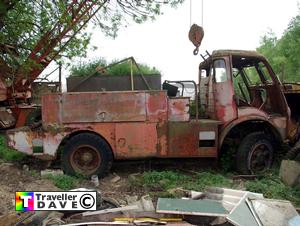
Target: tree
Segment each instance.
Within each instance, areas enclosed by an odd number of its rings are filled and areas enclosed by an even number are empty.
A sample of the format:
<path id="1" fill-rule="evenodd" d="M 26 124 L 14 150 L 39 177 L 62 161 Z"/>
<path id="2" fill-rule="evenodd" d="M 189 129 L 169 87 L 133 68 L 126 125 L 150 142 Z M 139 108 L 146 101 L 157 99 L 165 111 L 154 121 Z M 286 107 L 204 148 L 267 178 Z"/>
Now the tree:
<path id="1" fill-rule="evenodd" d="M 87 26 L 84 19 L 90 16 L 94 25 L 101 28 L 104 33 L 109 36 L 115 37 L 120 26 L 132 22 L 141 23 L 149 19 L 155 19 L 156 16 L 161 14 L 161 9 L 162 5 L 169 5 L 173 7 L 183 2 L 185 0 L 82 0 L 5 0 L 0 3 L 0 50 L 2 53 L 0 56 L 0 68 L 2 75 L 6 74 L 10 81 L 21 75 L 28 74 L 35 68 L 38 74 L 38 68 L 43 68 L 46 64 L 30 59 L 31 54 L 42 55 L 48 51 L 40 52 L 42 48 L 53 49 L 45 59 L 52 58 L 58 59 L 62 56 L 69 58 L 76 56 L 85 56 L 90 39 L 91 34 L 84 31 Z M 71 30 L 60 41 L 57 35 L 67 26 L 73 24 L 81 3 L 87 2 L 92 6 L 83 17 L 83 22 L 79 23 L 73 25 Z M 55 26 L 56 29 L 50 36 L 48 32 Z M 34 52 L 37 47 L 38 45 L 38 51 Z M 70 36 L 74 37 L 69 41 Z M 41 41 L 44 37 L 46 40 Z"/>
<path id="2" fill-rule="evenodd" d="M 282 37 L 278 39 L 273 32 L 269 32 L 262 37 L 260 45 L 256 50 L 261 53 L 267 57 L 273 68 L 276 74 L 282 78 L 283 77 L 284 81 L 294 81 L 299 82 L 300 80 L 300 27 L 300 10 L 299 14 L 291 20 L 289 24 Z"/>

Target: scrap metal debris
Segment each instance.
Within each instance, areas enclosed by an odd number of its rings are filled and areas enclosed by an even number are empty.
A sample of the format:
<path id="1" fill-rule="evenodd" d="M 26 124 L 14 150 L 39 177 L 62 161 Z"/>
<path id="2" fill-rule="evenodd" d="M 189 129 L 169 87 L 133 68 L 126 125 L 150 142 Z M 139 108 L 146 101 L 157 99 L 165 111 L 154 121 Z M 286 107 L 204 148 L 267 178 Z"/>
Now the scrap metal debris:
<path id="1" fill-rule="evenodd" d="M 104 205 L 105 199 L 98 191 L 97 211 L 71 212 L 56 211 L 26 213 L 12 217 L 19 220 L 15 223 L 10 225 L 20 226 L 31 225 L 53 226 L 108 225 L 212 225 L 256 226 L 294 226 L 298 225 L 300 218 L 296 210 L 290 202 L 283 200 L 265 199 L 262 194 L 232 189 L 214 187 L 210 187 L 202 191 L 190 191 L 184 190 L 185 197 L 180 198 L 158 198 L 156 210 L 149 195 L 142 196 L 139 200 L 137 196 L 126 196 L 128 206 L 110 206 Z M 80 188 L 71 191 L 90 191 L 90 189 Z"/>

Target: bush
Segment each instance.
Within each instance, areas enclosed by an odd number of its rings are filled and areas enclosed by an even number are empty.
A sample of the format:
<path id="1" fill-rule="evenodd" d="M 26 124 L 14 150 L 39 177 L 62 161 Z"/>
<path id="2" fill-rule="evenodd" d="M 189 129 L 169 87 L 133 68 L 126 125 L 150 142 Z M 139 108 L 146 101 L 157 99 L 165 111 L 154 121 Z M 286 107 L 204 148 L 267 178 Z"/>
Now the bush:
<path id="1" fill-rule="evenodd" d="M 86 63 L 79 63 L 78 65 L 72 66 L 70 72 L 71 72 L 70 76 L 89 76 L 94 74 L 96 76 L 102 75 L 119 76 L 125 76 L 130 75 L 131 71 L 131 65 L 130 61 L 126 61 L 108 68 L 103 72 L 96 72 L 98 67 L 105 67 L 113 63 L 118 63 L 118 59 L 108 64 L 104 59 L 101 58 L 96 60 L 90 61 Z M 149 66 L 145 64 L 139 64 L 140 69 L 143 74 L 152 75 L 156 75 L 161 73 L 155 68 L 152 68 Z M 140 73 L 135 65 L 133 65 L 133 74 L 137 74 Z"/>

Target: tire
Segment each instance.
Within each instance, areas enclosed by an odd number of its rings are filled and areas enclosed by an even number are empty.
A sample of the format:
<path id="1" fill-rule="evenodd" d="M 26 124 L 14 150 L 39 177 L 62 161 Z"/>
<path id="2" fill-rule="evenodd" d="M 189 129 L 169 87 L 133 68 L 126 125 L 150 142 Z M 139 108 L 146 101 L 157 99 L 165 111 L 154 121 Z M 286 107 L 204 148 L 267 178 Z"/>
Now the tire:
<path id="1" fill-rule="evenodd" d="M 105 140 L 94 134 L 86 133 L 76 135 L 68 140 L 63 151 L 62 156 L 62 166 L 63 170 L 66 174 L 73 175 L 82 175 L 88 177 L 92 175 L 97 175 L 100 177 L 104 177 L 108 173 L 110 169 L 112 164 L 113 158 L 112 152 L 109 146 Z"/>
<path id="2" fill-rule="evenodd" d="M 242 141 L 238 148 L 236 158 L 236 168 L 239 173 L 246 174 L 253 174 L 262 172 L 270 168 L 272 164 L 273 158 L 274 149 L 271 143 L 270 138 L 261 132 L 255 132 L 246 136 Z"/>

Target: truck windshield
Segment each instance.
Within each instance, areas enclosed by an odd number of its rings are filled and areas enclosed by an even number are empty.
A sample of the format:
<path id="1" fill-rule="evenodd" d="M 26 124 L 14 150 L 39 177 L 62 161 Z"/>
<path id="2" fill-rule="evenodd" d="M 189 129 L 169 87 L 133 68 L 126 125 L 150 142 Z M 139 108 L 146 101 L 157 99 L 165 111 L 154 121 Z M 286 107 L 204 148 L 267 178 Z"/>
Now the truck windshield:
<path id="1" fill-rule="evenodd" d="M 256 85 L 268 83 L 268 84 L 272 83 L 272 80 L 268 71 L 265 65 L 261 62 L 258 63 L 254 65 L 242 67 L 246 76 L 248 80 L 250 85 Z"/>
<path id="2" fill-rule="evenodd" d="M 257 58 L 251 57 L 247 58 L 238 56 L 232 56 L 233 76 L 233 82 L 234 86 L 235 94 L 238 100 L 238 106 L 252 106 L 260 108 L 263 107 L 268 107 L 267 98 L 268 100 L 268 92 L 267 87 L 273 84 L 273 81 L 265 64 Z"/>

